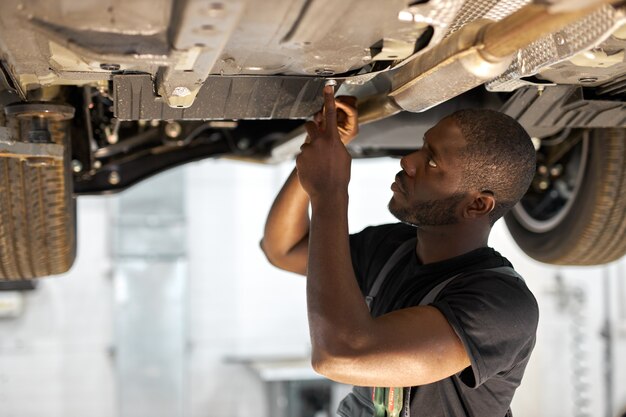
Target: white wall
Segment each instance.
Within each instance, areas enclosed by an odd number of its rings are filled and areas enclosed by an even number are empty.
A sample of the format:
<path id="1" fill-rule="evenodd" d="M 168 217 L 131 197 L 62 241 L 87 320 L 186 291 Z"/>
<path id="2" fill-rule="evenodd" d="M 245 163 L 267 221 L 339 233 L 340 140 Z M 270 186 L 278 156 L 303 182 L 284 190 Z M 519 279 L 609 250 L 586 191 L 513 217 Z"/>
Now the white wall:
<path id="1" fill-rule="evenodd" d="M 221 160 L 211 160 L 186 166 L 185 204 L 186 208 L 189 282 L 189 386 L 187 415 L 230 417 L 267 416 L 266 390 L 258 375 L 242 362 L 254 359 L 305 358 L 309 349 L 303 277 L 279 271 L 267 263 L 258 247 L 266 214 L 276 193 L 291 170 L 291 164 L 268 166 Z M 113 368 L 109 353 L 112 342 L 112 286 L 110 281 L 108 197 L 79 198 L 80 249 L 76 267 L 64 276 L 43 280 L 39 289 L 28 296 L 26 313 L 20 319 L 0 321 L 0 417 L 44 417 L 115 416 L 117 411 Z M 586 322 L 582 324 L 589 337 L 585 343 L 590 395 L 590 416 L 604 416 L 604 386 L 602 372 L 603 341 L 599 334 L 603 323 L 602 273 L 607 269 L 613 288 L 613 318 L 622 317 L 614 326 L 618 335 L 615 398 L 617 404 L 626 405 L 626 374 L 624 340 L 626 329 L 624 262 L 608 268 L 560 269 L 544 266 L 527 259 L 513 244 L 503 224 L 498 222 L 490 243 L 511 260 L 524 276 L 540 303 L 541 319 L 537 345 L 524 382 L 515 399 L 513 409 L 516 417 L 557 417 L 576 414 L 572 406 L 575 394 L 572 384 L 572 312 L 559 307 L 554 276 L 559 271 L 568 287 L 580 287 L 587 300 L 583 307 Z M 365 160 L 354 163 L 351 186 L 350 231 L 358 231 L 367 225 L 394 221 L 385 208 L 390 195 L 389 186 L 399 167 L 398 160 Z"/>
<path id="2" fill-rule="evenodd" d="M 109 278 L 110 267 L 107 243 L 108 230 L 107 199 L 84 198 L 79 201 L 78 208 L 79 248 L 77 262 L 70 272 L 62 276 L 41 280 L 37 290 L 26 295 L 26 310 L 19 319 L 0 320 L 0 417 L 66 417 L 75 416 L 108 417 L 115 415 L 115 388 L 109 352 L 112 340 L 112 296 Z"/>

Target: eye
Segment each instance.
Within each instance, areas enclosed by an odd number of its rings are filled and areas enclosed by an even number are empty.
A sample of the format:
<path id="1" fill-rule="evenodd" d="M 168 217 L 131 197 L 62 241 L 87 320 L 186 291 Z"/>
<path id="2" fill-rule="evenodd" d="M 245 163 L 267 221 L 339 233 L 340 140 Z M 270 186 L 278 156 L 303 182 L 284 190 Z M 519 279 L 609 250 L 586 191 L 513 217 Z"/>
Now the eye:
<path id="1" fill-rule="evenodd" d="M 431 167 L 436 168 L 437 166 L 437 164 L 433 159 L 429 158 L 428 161 L 428 165 Z"/>

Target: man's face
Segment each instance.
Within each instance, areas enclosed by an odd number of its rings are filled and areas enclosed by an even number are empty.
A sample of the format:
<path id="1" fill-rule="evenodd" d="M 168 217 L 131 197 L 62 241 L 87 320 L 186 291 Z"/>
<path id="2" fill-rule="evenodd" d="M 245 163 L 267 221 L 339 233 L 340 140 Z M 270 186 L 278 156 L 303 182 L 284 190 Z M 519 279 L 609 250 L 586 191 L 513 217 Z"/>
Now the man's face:
<path id="1" fill-rule="evenodd" d="M 401 221 L 417 226 L 436 226 L 453 224 L 457 223 L 460 215 L 459 204 L 466 194 L 461 191 L 462 177 L 462 160 L 461 153 L 466 143 L 460 129 L 451 118 L 445 118 L 425 133 L 423 149 L 404 156 L 401 160 L 402 171 L 397 174 L 394 182 L 391 187 L 393 195 L 389 203 L 389 209 L 392 214 Z"/>

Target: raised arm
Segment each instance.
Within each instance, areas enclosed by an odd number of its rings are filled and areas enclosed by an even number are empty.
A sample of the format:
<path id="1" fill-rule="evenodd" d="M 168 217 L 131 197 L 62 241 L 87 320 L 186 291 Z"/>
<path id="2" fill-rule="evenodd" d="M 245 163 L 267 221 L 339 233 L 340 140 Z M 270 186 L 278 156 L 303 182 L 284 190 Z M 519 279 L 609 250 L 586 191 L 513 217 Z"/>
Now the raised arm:
<path id="1" fill-rule="evenodd" d="M 307 268 L 309 224 L 310 224 L 308 213 L 309 200 L 308 196 L 300 184 L 295 168 L 274 201 L 267 218 L 263 238 L 260 244 L 263 251 L 270 263 L 281 269 L 305 275 Z M 336 102 L 337 110 L 337 122 L 341 139 L 344 144 L 350 143 L 358 133 L 356 102 L 355 97 L 337 97 Z M 324 123 L 323 113 L 319 112 L 315 117 L 314 122 L 307 122 L 307 130 L 316 129 Z"/>
<path id="2" fill-rule="evenodd" d="M 325 103 L 327 114 L 326 128 L 309 131 L 310 141 L 302 146 L 297 162 L 299 180 L 311 200 L 312 214 L 309 233 L 307 283 L 307 307 L 312 349 L 312 364 L 319 373 L 338 382 L 363 386 L 413 386 L 431 383 L 457 373 L 470 365 L 469 358 L 459 338 L 441 312 L 432 306 L 414 307 L 395 311 L 377 318 L 372 318 L 367 308 L 355 277 L 350 254 L 347 213 L 351 158 L 339 139 L 337 128 L 333 123 L 335 108 L 330 91 L 325 89 Z"/>
<path id="3" fill-rule="evenodd" d="M 280 269 L 305 275 L 307 262 L 308 250 L 309 218 L 308 213 L 309 197 L 302 188 L 298 179 L 297 171 L 294 169 L 276 198 L 271 208 L 266 221 L 264 232 L 260 245 L 269 262 Z"/>

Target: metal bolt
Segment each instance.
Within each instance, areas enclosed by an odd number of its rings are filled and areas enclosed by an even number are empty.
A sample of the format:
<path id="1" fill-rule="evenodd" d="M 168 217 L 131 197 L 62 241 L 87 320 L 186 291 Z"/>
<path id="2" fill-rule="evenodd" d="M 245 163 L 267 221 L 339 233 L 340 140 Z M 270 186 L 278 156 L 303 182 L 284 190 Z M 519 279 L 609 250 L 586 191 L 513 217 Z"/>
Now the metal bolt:
<path id="1" fill-rule="evenodd" d="M 251 144 L 251 141 L 247 138 L 243 137 L 245 138 L 241 138 L 237 143 L 237 147 L 241 150 L 245 150 L 249 148 Z"/>
<path id="2" fill-rule="evenodd" d="M 173 91 L 172 92 L 172 96 L 181 97 L 185 97 L 191 94 L 191 91 L 186 87 L 178 86 L 180 87 L 175 87 Z"/>
<path id="3" fill-rule="evenodd" d="M 210 17 L 217 17 L 221 15 L 224 11 L 224 6 L 222 3 L 216 2 L 215 3 L 211 3 L 208 7 L 207 11 L 207 15 Z"/>
<path id="4" fill-rule="evenodd" d="M 165 126 L 164 130 L 167 137 L 174 139 L 174 138 L 178 138 L 182 132 L 182 126 L 177 122 L 168 122 Z"/>
<path id="5" fill-rule="evenodd" d="M 83 170 L 83 166 L 81 162 L 78 160 L 72 160 L 71 164 L 73 172 L 75 173 L 79 173 Z"/>
<path id="6" fill-rule="evenodd" d="M 327 68 L 319 68 L 315 70 L 315 73 L 320 76 L 330 76 L 335 74 L 336 73 L 332 70 Z"/>
<path id="7" fill-rule="evenodd" d="M 93 162 L 93 167 L 94 169 L 98 169 L 102 167 L 102 162 L 97 160 Z"/>
<path id="8" fill-rule="evenodd" d="M 589 76 L 591 77 L 580 77 L 578 81 L 582 83 L 593 83 L 597 81 L 598 79 L 597 77 L 593 77 Z"/>
<path id="9" fill-rule="evenodd" d="M 537 168 L 537 172 L 541 175 L 547 175 L 548 173 L 548 167 L 544 165 L 539 165 Z"/>
<path id="10" fill-rule="evenodd" d="M 337 85 L 337 81 L 333 79 L 330 79 L 325 81 L 325 86 L 333 86 L 333 87 Z"/>
<path id="11" fill-rule="evenodd" d="M 151 127 L 158 127 L 160 123 L 160 120 L 156 119 L 151 119 L 149 123 Z"/>
<path id="12" fill-rule="evenodd" d="M 203 25 L 194 29 L 193 32 L 198 35 L 203 36 L 209 36 L 213 34 L 216 30 L 215 26 L 210 24 L 203 24 Z"/>
<path id="13" fill-rule="evenodd" d="M 547 190 L 549 187 L 550 183 L 546 180 L 543 180 L 538 183 L 539 190 Z"/>
<path id="14" fill-rule="evenodd" d="M 116 171 L 112 171 L 109 175 L 108 180 L 109 184 L 114 185 L 116 185 L 120 183 L 121 179 L 120 174 Z"/>
<path id="15" fill-rule="evenodd" d="M 545 86 L 541 85 L 539 86 L 537 86 L 538 97 L 539 95 L 540 97 L 543 93 L 545 89 Z"/>
<path id="16" fill-rule="evenodd" d="M 120 69 L 120 65 L 119 64 L 107 63 L 101 63 L 100 66 L 101 69 L 107 71 L 117 71 Z"/>
<path id="17" fill-rule="evenodd" d="M 111 133 L 106 135 L 107 141 L 110 144 L 115 144 L 119 141 L 119 137 L 118 135 L 114 133 Z"/>
<path id="18" fill-rule="evenodd" d="M 550 169 L 550 175 L 553 177 L 557 177 L 561 175 L 563 171 L 563 166 L 559 164 L 557 164 Z"/>

